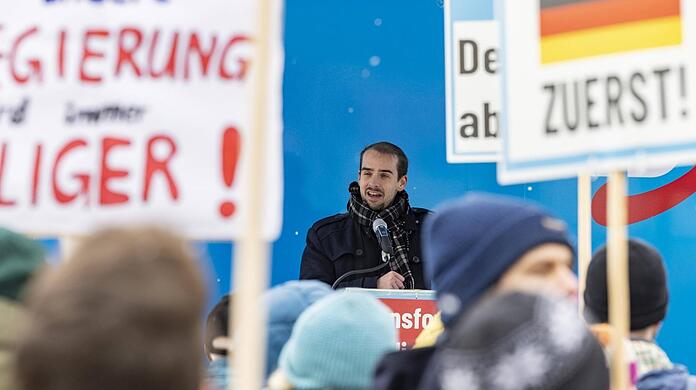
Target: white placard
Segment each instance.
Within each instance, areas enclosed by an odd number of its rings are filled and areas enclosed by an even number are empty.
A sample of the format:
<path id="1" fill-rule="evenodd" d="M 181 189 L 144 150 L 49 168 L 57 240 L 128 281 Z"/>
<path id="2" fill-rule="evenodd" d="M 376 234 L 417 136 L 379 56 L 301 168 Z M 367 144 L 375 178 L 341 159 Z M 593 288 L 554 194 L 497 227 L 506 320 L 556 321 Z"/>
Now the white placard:
<path id="1" fill-rule="evenodd" d="M 193 239 L 234 239 L 243 228 L 237 221 L 245 202 L 242 189 L 248 179 L 242 173 L 248 157 L 243 142 L 250 129 L 252 55 L 257 16 L 255 2 L 239 0 L 62 1 L 2 0 L 0 19 L 0 224 L 32 234 L 68 235 L 81 234 L 99 225 L 152 221 L 173 225 Z M 264 238 L 273 239 L 279 235 L 282 211 L 282 146 L 281 87 L 283 60 L 282 33 L 282 2 L 276 0 L 271 34 L 270 97 L 267 105 L 268 127 L 264 135 L 267 159 L 264 223 Z"/>
<path id="2" fill-rule="evenodd" d="M 498 26 L 495 20 L 458 20 L 452 9 L 452 1 L 445 1 L 446 70 L 447 158 L 448 163 L 487 162 L 498 161 L 500 151 L 499 128 L 500 89 L 498 47 Z"/>
<path id="3" fill-rule="evenodd" d="M 676 4 L 676 15 L 653 17 L 647 14 L 638 15 L 640 20 L 626 20 L 630 14 L 617 13 L 616 21 L 608 16 L 585 25 L 571 18 L 559 19 L 561 23 L 542 25 L 542 2 L 548 7 L 568 7 L 582 3 L 586 6 L 613 6 L 610 1 L 586 2 L 566 0 L 498 0 L 496 12 L 500 19 L 503 56 L 503 114 L 502 119 L 503 145 L 502 162 L 499 166 L 498 177 L 504 184 L 572 177 L 583 169 L 598 174 L 618 169 L 634 169 L 640 171 L 696 161 L 696 109 L 692 95 L 696 90 L 696 73 L 694 67 L 695 35 L 693 2 L 668 0 L 658 5 Z M 658 31 L 652 40 L 640 35 L 640 31 Z M 545 23 L 561 14 L 546 14 Z"/>

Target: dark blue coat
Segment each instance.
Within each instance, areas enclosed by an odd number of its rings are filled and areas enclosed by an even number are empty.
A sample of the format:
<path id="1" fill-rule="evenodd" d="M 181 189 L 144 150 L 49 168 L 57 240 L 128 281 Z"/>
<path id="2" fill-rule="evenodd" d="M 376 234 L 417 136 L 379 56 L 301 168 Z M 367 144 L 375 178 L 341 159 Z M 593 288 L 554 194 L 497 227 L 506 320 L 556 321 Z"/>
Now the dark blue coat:
<path id="1" fill-rule="evenodd" d="M 394 352 L 385 355 L 380 361 L 377 366 L 373 380 L 373 390 L 414 390 L 418 389 L 430 361 L 437 350 L 435 346 Z"/>
<path id="2" fill-rule="evenodd" d="M 308 230 L 306 246 L 302 257 L 300 273 L 300 279 L 317 279 L 331 285 L 342 275 L 350 271 L 369 268 L 383 264 L 380 249 L 374 233 L 369 227 L 361 226 L 346 212 L 319 220 Z M 430 289 L 430 282 L 425 280 L 423 273 L 420 235 L 423 219 L 429 214 L 428 210 L 420 208 L 411 208 L 406 217 L 406 227 L 410 232 L 409 266 L 414 277 L 416 289 Z M 386 266 L 380 270 L 372 273 L 350 277 L 340 283 L 337 288 L 351 287 L 376 288 L 378 278 L 391 270 Z"/>

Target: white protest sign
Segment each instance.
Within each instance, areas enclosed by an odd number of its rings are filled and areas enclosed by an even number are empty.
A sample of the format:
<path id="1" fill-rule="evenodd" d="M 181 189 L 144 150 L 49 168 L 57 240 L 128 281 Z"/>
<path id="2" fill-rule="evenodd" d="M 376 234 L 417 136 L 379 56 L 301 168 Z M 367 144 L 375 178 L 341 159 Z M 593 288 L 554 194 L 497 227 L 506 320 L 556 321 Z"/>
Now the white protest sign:
<path id="1" fill-rule="evenodd" d="M 239 0 L 202 0 L 78 1 L 0 0 L 0 32 L 0 224 L 32 234 L 78 235 L 103 224 L 154 221 L 174 226 L 193 239 L 234 239 L 243 230 L 238 217 L 246 202 L 241 191 L 249 179 L 242 173 L 249 157 L 244 147 L 250 124 L 252 57 L 257 18 L 256 2 Z M 282 3 L 276 0 L 272 22 L 269 100 L 266 104 L 268 123 L 264 136 L 266 161 L 263 227 L 265 239 L 274 239 L 279 235 L 282 211 L 282 144 L 281 89 L 283 52 L 282 45 Z"/>
<path id="2" fill-rule="evenodd" d="M 488 20 L 481 20 L 492 7 L 492 0 L 478 4 L 473 4 L 459 0 L 449 0 L 444 2 L 445 10 L 445 46 L 447 159 L 448 163 L 491 162 L 498 161 L 500 151 L 499 126 L 500 89 L 498 47 L 498 24 L 490 14 Z"/>
<path id="3" fill-rule="evenodd" d="M 503 152 L 498 177 L 503 184 L 577 176 L 582 169 L 601 174 L 618 169 L 635 169 L 640 171 L 696 161 L 696 110 L 691 96 L 696 90 L 695 61 L 696 16 L 693 2 L 681 0 L 600 0 L 591 2 L 576 0 L 498 0 L 496 14 L 501 22 L 503 69 Z"/>

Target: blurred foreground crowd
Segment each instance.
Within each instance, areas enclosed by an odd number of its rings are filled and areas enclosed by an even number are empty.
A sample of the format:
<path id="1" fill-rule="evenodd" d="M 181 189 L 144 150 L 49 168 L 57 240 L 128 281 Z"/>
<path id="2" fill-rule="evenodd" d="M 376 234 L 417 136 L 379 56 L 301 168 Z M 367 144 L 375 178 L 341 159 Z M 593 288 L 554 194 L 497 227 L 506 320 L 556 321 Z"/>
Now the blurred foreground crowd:
<path id="1" fill-rule="evenodd" d="M 573 272 L 574 248 L 563 223 L 538 206 L 511 198 L 473 193 L 441 205 L 423 227 L 424 268 L 436 293 L 440 313 L 419 336 L 416 349 L 397 351 L 397 333 L 390 310 L 372 295 L 357 291 L 337 291 L 317 280 L 290 281 L 266 291 L 257 306 L 267 312 L 265 386 L 271 389 L 459 389 L 484 390 L 557 389 L 600 390 L 609 388 L 608 360 L 612 331 L 606 324 L 608 316 L 606 248 L 598 250 L 591 261 L 584 295 L 585 315 L 578 315 L 577 279 Z M 229 310 L 234 294 L 224 296 L 203 321 L 206 288 L 198 262 L 182 237 L 157 227 L 103 229 L 82 240 L 70 257 L 53 268 L 45 265 L 41 245 L 12 231 L 0 230 L 0 390 L 83 390 L 128 389 L 169 390 L 226 389 L 236 378 L 227 361 L 235 352 L 235 334 L 229 332 Z M 650 244 L 632 239 L 629 243 L 631 338 L 623 343 L 628 353 L 632 387 L 639 389 L 696 389 L 696 382 L 685 367 L 674 363 L 654 341 L 668 309 L 667 277 L 662 256 Z"/>

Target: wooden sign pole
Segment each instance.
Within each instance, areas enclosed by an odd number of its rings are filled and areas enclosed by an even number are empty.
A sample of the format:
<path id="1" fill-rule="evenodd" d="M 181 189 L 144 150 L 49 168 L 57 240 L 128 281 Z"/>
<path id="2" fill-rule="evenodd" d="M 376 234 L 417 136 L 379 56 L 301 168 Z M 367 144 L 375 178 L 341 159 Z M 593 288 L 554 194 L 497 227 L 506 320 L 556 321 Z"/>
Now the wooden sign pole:
<path id="1" fill-rule="evenodd" d="M 628 339 L 630 326 L 629 322 L 630 314 L 629 297 L 627 243 L 627 215 L 626 178 L 623 172 L 614 172 L 609 175 L 607 204 L 608 240 L 607 282 L 608 288 L 609 320 L 614 332 L 611 343 L 611 390 L 629 390 L 629 374 L 625 350 L 624 341 Z"/>
<path id="2" fill-rule="evenodd" d="M 59 240 L 60 260 L 63 262 L 67 261 L 74 252 L 81 240 L 81 236 L 76 236 L 60 236 Z"/>
<path id="3" fill-rule="evenodd" d="M 581 317 L 584 309 L 584 295 L 587 271 L 591 257 L 592 246 L 591 217 L 591 181 L 590 176 L 586 171 L 579 174 L 578 179 L 578 304 L 579 312 Z"/>
<path id="4" fill-rule="evenodd" d="M 265 360 L 265 338 L 266 330 L 265 311 L 259 308 L 259 298 L 268 285 L 269 263 L 269 244 L 264 241 L 262 232 L 265 167 L 265 152 L 266 114 L 265 110 L 268 92 L 268 84 L 270 37 L 271 0 L 257 0 L 258 8 L 257 35 L 254 40 L 255 50 L 251 84 L 253 88 L 252 115 L 251 131 L 245 135 L 246 139 L 242 151 L 246 151 L 248 164 L 246 172 L 247 184 L 244 197 L 246 204 L 240 209 L 243 235 L 240 240 L 236 242 L 234 258 L 234 298 L 231 312 L 232 318 L 229 334 L 234 341 L 233 364 L 229 372 L 229 389 L 262 389 Z"/>

